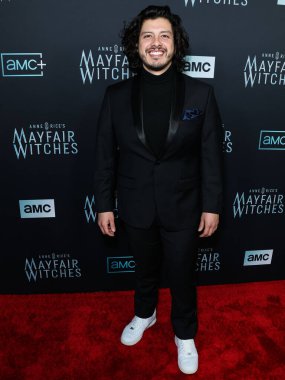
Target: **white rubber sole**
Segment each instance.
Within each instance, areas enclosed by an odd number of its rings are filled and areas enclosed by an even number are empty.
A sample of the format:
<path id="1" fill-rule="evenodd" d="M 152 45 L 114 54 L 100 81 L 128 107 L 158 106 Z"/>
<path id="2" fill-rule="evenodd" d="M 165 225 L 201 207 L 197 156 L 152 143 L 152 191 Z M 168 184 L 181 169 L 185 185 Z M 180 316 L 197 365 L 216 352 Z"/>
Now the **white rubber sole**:
<path id="1" fill-rule="evenodd" d="M 198 371 L 198 367 L 194 370 L 190 370 L 192 371 L 188 370 L 188 371 L 182 368 L 181 367 L 178 362 L 178 366 L 181 372 L 185 374 L 193 374 L 197 372 Z"/>

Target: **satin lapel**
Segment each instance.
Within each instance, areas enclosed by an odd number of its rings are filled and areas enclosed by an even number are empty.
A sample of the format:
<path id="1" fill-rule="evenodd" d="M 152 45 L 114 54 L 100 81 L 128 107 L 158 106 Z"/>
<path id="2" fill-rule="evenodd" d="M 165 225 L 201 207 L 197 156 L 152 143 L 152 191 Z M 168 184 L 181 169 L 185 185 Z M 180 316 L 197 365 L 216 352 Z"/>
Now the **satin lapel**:
<path id="1" fill-rule="evenodd" d="M 172 100 L 169 127 L 166 141 L 165 148 L 166 149 L 168 148 L 174 137 L 177 132 L 179 125 L 179 121 L 181 120 L 181 116 L 183 111 L 185 96 L 185 82 L 182 74 L 180 73 L 176 73 L 176 75 Z"/>
<path id="2" fill-rule="evenodd" d="M 139 139 L 148 150 L 152 153 L 153 153 L 150 147 L 147 142 L 144 130 L 143 123 L 143 103 L 142 90 L 141 79 L 140 75 L 136 75 L 134 78 L 132 88 L 132 105 L 133 119 L 136 131 Z"/>

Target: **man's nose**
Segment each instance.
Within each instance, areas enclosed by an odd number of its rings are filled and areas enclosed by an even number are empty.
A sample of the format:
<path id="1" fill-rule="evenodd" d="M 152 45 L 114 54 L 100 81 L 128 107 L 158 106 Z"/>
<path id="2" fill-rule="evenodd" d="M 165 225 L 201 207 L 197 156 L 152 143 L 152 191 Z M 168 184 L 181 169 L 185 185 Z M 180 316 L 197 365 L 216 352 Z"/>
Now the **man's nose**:
<path id="1" fill-rule="evenodd" d="M 153 39 L 153 44 L 156 45 L 160 45 L 161 44 L 160 41 L 160 37 L 158 36 L 154 36 Z"/>

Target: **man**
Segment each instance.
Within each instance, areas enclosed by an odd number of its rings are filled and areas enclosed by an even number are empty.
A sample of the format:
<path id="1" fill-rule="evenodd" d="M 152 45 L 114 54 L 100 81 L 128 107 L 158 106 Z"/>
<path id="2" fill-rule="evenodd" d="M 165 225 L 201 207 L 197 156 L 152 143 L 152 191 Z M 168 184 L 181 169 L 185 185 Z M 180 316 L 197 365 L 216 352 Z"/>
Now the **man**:
<path id="1" fill-rule="evenodd" d="M 134 345 L 142 338 L 144 331 L 156 323 L 156 310 L 161 262 L 165 261 L 168 272 L 172 300 L 171 319 L 175 335 L 175 342 L 178 348 L 178 365 L 181 371 L 188 374 L 196 372 L 198 368 L 198 355 L 194 341 L 197 330 L 196 290 L 194 280 L 195 263 L 197 251 L 197 237 L 207 237 L 213 234 L 217 228 L 221 209 L 222 179 L 221 169 L 222 135 L 221 123 L 212 87 L 182 74 L 188 41 L 188 37 L 182 26 L 179 16 L 172 14 L 168 6 L 148 6 L 123 30 L 122 43 L 131 68 L 137 75 L 107 88 L 99 119 L 96 150 L 95 199 L 98 215 L 98 223 L 102 233 L 112 237 L 116 230 L 114 219 L 114 190 L 117 189 L 119 215 L 125 226 L 131 251 L 136 263 L 135 316 L 122 333 L 121 342 L 126 345 Z"/>

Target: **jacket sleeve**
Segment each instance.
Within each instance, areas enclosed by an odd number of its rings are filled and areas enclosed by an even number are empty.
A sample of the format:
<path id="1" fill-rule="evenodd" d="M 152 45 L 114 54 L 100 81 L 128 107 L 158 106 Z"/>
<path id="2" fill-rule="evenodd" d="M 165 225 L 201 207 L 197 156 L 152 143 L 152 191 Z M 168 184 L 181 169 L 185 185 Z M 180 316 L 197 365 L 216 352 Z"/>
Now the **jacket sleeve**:
<path id="1" fill-rule="evenodd" d="M 95 202 L 95 207 L 97 212 L 102 212 L 113 211 L 114 207 L 115 164 L 116 152 L 116 141 L 113 128 L 111 111 L 109 90 L 107 88 L 100 112 L 97 127 L 95 151 L 95 167 L 94 180 Z"/>
<path id="2" fill-rule="evenodd" d="M 223 130 L 220 116 L 213 89 L 214 88 L 210 87 L 208 97 L 205 115 L 202 129 L 201 154 L 202 191 L 202 211 L 205 212 L 216 213 L 220 214 L 222 210 L 222 192 L 223 188 L 222 167 L 223 167 L 222 160 L 223 155 L 222 151 L 223 137 Z"/>

